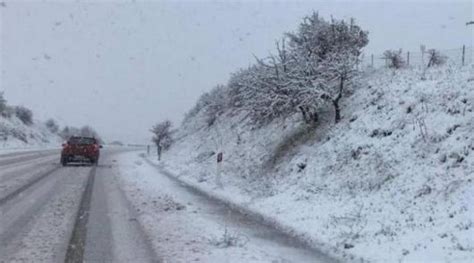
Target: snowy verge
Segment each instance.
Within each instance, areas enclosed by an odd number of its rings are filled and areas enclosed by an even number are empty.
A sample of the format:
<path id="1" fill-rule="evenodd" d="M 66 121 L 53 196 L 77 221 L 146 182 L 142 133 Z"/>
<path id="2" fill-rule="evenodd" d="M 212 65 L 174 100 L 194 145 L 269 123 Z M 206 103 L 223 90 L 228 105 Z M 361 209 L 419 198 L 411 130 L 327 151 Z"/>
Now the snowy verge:
<path id="1" fill-rule="evenodd" d="M 136 153 L 124 153 L 116 156 L 113 161 L 118 163 L 115 173 L 128 200 L 137 212 L 137 220 L 143 228 L 157 253 L 164 261 L 187 262 L 191 260 L 207 262 L 332 262 L 335 260 L 319 252 L 310 249 L 280 233 L 273 228 L 268 228 L 264 225 L 256 223 L 253 218 L 230 208 L 228 204 L 220 201 L 205 192 L 184 183 L 173 176 L 164 172 L 142 158 Z"/>
<path id="2" fill-rule="evenodd" d="M 0 153 L 18 152 L 36 150 L 57 149 L 61 144 L 62 140 L 58 135 L 53 133 L 47 128 L 45 124 L 38 121 L 30 125 L 26 125 L 20 120 L 14 116 L 8 117 L 10 118 L 0 116 Z"/>
<path id="3" fill-rule="evenodd" d="M 213 187 L 200 184 L 181 176 L 174 174 L 161 163 L 150 158 L 144 157 L 147 162 L 155 167 L 159 172 L 176 181 L 211 199 L 213 199 L 241 213 L 258 222 L 260 222 L 285 234 L 294 238 L 310 247 L 327 255 L 331 258 L 347 262 L 363 262 L 368 261 L 363 258 L 352 254 L 320 241 L 315 237 L 310 235 L 305 231 L 286 224 L 277 217 L 263 213 L 256 207 L 252 207 L 251 201 L 242 196 L 237 193 L 237 189 Z"/>
<path id="4" fill-rule="evenodd" d="M 473 262 L 474 258 L 474 130 L 474 65 L 462 67 L 448 65 L 431 69 L 424 73 L 417 69 L 406 69 L 398 71 L 382 70 L 371 73 L 364 77 L 364 84 L 343 101 L 343 120 L 336 125 L 332 124 L 330 114 L 323 113 L 321 125 L 312 130 L 308 129 L 295 117 L 259 128 L 248 126 L 239 114 L 225 113 L 210 127 L 200 115 L 188 120 L 177 132 L 175 144 L 163 156 L 163 165 L 181 179 L 273 218 L 311 238 L 316 243 L 327 244 L 356 257 L 378 262 L 411 261 L 425 262 L 442 261 Z M 220 167 L 216 167 L 216 154 L 224 152 L 224 160 Z M 219 185 L 226 187 L 220 191 Z"/>

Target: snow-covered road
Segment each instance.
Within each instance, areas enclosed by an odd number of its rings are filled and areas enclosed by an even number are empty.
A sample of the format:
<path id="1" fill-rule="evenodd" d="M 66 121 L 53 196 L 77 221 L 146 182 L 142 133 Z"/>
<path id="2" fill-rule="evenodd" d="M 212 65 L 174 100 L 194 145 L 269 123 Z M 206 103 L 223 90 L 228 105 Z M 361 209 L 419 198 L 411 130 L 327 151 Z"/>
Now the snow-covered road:
<path id="1" fill-rule="evenodd" d="M 318 252 L 307 248 L 298 242 L 261 223 L 183 185 L 164 174 L 148 163 L 135 151 L 104 149 L 100 165 L 96 167 L 78 165 L 62 167 L 58 164 L 59 155 L 58 151 L 26 152 L 0 156 L 0 262 L 187 262 L 191 261 L 212 262 L 329 262 L 333 260 Z"/>
<path id="2" fill-rule="evenodd" d="M 0 156 L 0 262 L 129 262 L 133 259 L 142 262 L 154 262 L 156 257 L 147 243 L 148 242 L 136 221 L 130 220 L 133 216 L 122 193 L 115 182 L 115 178 L 111 172 L 112 163 L 110 159 L 118 150 L 105 150 L 102 155 L 102 163 L 97 167 L 82 166 L 82 165 L 63 167 L 59 166 L 59 151 L 32 152 L 11 153 Z"/>

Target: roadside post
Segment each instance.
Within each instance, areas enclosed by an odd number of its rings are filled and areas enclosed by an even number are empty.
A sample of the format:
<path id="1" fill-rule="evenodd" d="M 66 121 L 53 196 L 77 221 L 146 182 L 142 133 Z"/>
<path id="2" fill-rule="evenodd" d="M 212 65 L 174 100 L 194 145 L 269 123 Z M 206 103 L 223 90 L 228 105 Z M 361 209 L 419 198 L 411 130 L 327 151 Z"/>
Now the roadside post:
<path id="1" fill-rule="evenodd" d="M 223 185 L 221 179 L 222 165 L 223 157 L 223 153 L 221 152 L 220 151 L 217 155 L 217 161 L 216 178 L 216 184 L 219 188 L 223 188 Z"/>
<path id="2" fill-rule="evenodd" d="M 150 155 L 150 145 L 147 145 L 147 155 Z"/>
<path id="3" fill-rule="evenodd" d="M 422 75 L 421 79 L 424 80 L 426 80 L 426 72 L 427 66 L 425 65 L 424 56 L 426 50 L 426 46 L 424 45 L 420 45 L 421 57 L 422 68 L 423 72 L 422 70 Z"/>

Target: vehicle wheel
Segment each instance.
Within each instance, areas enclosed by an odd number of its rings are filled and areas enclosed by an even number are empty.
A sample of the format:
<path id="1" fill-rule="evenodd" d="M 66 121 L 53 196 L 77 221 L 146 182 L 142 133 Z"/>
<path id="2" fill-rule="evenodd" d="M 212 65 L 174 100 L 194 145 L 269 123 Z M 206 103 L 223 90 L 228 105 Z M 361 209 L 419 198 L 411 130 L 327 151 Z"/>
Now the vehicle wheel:
<path id="1" fill-rule="evenodd" d="M 67 163 L 67 157 L 61 157 L 61 162 L 62 166 L 67 166 L 68 161 Z"/>
<path id="2" fill-rule="evenodd" d="M 97 166 L 98 164 L 98 159 L 91 159 L 91 163 L 93 166 Z"/>

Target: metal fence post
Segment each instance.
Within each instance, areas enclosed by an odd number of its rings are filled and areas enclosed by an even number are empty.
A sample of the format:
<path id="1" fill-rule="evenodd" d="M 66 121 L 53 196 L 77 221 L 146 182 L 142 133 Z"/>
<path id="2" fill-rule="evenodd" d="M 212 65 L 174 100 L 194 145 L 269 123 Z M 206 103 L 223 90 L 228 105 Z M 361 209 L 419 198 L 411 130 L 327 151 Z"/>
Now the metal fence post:
<path id="1" fill-rule="evenodd" d="M 465 64 L 465 45 L 463 45 L 462 54 L 462 66 L 466 65 Z"/>
<path id="2" fill-rule="evenodd" d="M 407 64 L 409 67 L 410 63 L 410 53 L 411 52 L 407 51 Z"/>

